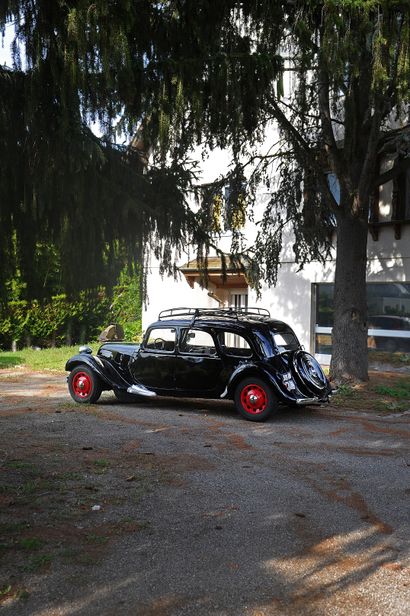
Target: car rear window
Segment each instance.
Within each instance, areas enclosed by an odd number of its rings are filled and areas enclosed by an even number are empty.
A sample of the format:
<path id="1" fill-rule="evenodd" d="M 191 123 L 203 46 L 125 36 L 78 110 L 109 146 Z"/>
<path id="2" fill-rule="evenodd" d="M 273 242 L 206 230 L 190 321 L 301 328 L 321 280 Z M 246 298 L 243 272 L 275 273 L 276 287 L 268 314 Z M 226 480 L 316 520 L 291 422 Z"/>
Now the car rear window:
<path id="1" fill-rule="evenodd" d="M 297 339 L 294 333 L 290 331 L 283 331 L 279 332 L 271 332 L 275 344 L 281 353 L 283 351 L 296 350 L 300 347 Z"/>

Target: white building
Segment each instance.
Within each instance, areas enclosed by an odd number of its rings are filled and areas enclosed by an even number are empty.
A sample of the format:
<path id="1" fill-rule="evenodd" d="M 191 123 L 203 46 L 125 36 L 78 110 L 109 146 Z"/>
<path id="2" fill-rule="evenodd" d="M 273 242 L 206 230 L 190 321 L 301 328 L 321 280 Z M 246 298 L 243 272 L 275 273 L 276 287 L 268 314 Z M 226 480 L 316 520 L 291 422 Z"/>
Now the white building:
<path id="1" fill-rule="evenodd" d="M 335 269 L 335 252 L 323 267 L 320 262 L 312 262 L 299 272 L 292 250 L 292 235 L 290 229 L 281 256 L 277 284 L 273 289 L 263 285 L 261 297 L 258 301 L 255 291 L 249 287 L 243 274 L 228 271 L 227 280 L 223 282 L 220 261 L 217 257 L 209 258 L 209 282 L 206 289 L 199 287 L 200 274 L 193 256 L 187 255 L 180 263 L 180 280 L 160 276 L 158 265 L 153 260 L 148 276 L 148 305 L 143 312 L 143 329 L 156 320 L 160 311 L 172 307 L 260 306 L 270 310 L 272 317 L 286 322 L 293 327 L 303 346 L 325 363 L 329 363 L 331 350 L 332 298 Z M 373 351 L 373 357 L 386 361 L 386 353 L 410 353 L 410 173 L 405 176 L 381 186 L 379 192 L 379 203 L 373 209 L 369 231 L 368 252 L 368 272 L 369 346 Z M 215 181 L 227 164 L 227 155 L 223 152 L 213 152 L 203 166 L 203 183 Z M 255 235 L 255 225 L 248 223 L 244 230 L 250 245 Z M 230 234 L 228 230 L 220 239 L 220 247 L 229 252 Z M 255 209 L 255 220 L 268 195 L 261 193 Z"/>

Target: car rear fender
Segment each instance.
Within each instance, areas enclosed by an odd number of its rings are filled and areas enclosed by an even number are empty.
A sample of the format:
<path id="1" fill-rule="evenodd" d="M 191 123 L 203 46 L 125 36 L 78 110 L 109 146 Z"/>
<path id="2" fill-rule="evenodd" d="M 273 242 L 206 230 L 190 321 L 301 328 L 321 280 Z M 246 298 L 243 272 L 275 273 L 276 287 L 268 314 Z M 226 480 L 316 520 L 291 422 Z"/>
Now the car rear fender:
<path id="1" fill-rule="evenodd" d="M 289 390 L 285 383 L 284 374 L 272 372 L 259 365 L 248 363 L 237 368 L 231 376 L 227 387 L 220 398 L 229 398 L 233 399 L 236 387 L 241 380 L 252 376 L 263 380 L 271 386 L 281 401 L 293 405 L 306 404 L 316 402 L 318 398 L 312 398 L 300 390 L 296 383 L 294 383 L 294 388 Z"/>
<path id="2" fill-rule="evenodd" d="M 247 363 L 238 366 L 231 376 L 225 390 L 221 396 L 221 398 L 233 398 L 234 396 L 235 390 L 239 382 L 246 378 L 251 377 L 262 379 L 272 386 L 275 392 L 277 392 L 279 397 L 282 397 L 282 390 L 279 385 L 275 376 L 256 363 Z"/>
<path id="3" fill-rule="evenodd" d="M 91 369 L 101 380 L 106 385 L 108 389 L 117 388 L 124 389 L 126 390 L 131 384 L 122 377 L 116 369 L 116 368 L 109 363 L 104 361 L 104 359 L 85 353 L 80 353 L 70 358 L 67 362 L 65 368 L 66 371 L 71 371 L 76 367 L 80 365 L 84 365 Z"/>

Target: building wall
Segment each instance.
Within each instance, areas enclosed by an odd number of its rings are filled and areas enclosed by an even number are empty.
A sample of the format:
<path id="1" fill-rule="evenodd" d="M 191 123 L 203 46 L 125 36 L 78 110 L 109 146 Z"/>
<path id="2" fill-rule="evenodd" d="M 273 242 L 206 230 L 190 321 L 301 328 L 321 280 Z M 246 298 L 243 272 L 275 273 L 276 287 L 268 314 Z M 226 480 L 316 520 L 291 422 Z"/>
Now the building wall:
<path id="1" fill-rule="evenodd" d="M 277 284 L 274 289 L 262 284 L 262 296 L 258 299 L 254 290 L 248 289 L 248 305 L 268 308 L 273 317 L 286 322 L 293 327 L 301 342 L 307 350 L 313 351 L 313 334 L 315 323 L 314 299 L 312 295 L 312 285 L 320 283 L 334 283 L 335 265 L 335 249 L 331 258 L 323 265 L 317 261 L 306 265 L 302 271 L 295 262 L 292 247 L 295 242 L 290 228 L 284 238 Z M 374 241 L 369 233 L 368 240 L 368 282 L 410 282 L 410 224 L 401 227 L 401 239 L 395 240 L 393 226 L 386 226 L 379 229 L 378 241 Z M 156 319 L 160 310 L 176 306 L 199 307 L 217 307 L 218 303 L 196 284 L 191 288 L 182 275 L 179 280 L 160 278 L 158 264 L 153 260 L 148 279 L 148 288 L 149 302 L 143 313 L 143 329 Z M 201 182 L 206 183 L 215 181 L 227 169 L 231 159 L 229 150 L 216 150 L 210 152 L 206 159 L 201 162 Z M 379 195 L 380 215 L 378 219 L 382 222 L 388 222 L 392 214 L 392 191 L 393 183 L 391 181 L 380 187 Z M 258 195 L 254 211 L 254 220 L 260 220 L 270 195 L 261 188 Z M 248 224 L 244 234 L 247 245 L 253 245 L 258 228 L 253 224 Z M 219 241 L 219 246 L 225 253 L 230 251 L 231 235 L 227 231 Z M 267 130 L 266 144 L 274 143 L 278 135 L 273 125 Z M 381 170 L 384 171 L 391 167 L 392 161 L 386 160 Z M 192 259 L 193 255 L 187 256 L 181 260 L 180 266 Z M 275 190 L 273 180 L 270 190 Z M 271 176 L 274 181 L 274 168 Z"/>
<path id="2" fill-rule="evenodd" d="M 159 267 L 157 262 L 153 261 L 151 265 L 151 269 L 148 275 L 148 297 L 146 306 L 143 307 L 142 316 L 142 326 L 143 332 L 153 322 L 157 320 L 160 311 L 174 307 L 217 307 L 219 304 L 208 296 L 208 291 L 200 288 L 196 283 L 193 289 L 192 289 L 182 274 L 177 281 L 168 276 L 161 277 L 159 273 Z"/>
<path id="3" fill-rule="evenodd" d="M 269 309 L 273 317 L 286 322 L 293 327 L 299 339 L 306 349 L 312 351 L 312 333 L 314 329 L 315 314 L 313 308 L 312 287 L 313 283 L 330 283 L 334 281 L 335 263 L 334 256 L 323 265 L 317 262 L 313 262 L 307 265 L 300 271 L 294 262 L 289 248 L 292 244 L 290 234 L 283 253 L 283 259 L 279 270 L 277 286 L 269 288 L 266 284 L 262 286 L 262 294 L 259 300 L 254 290 L 249 289 L 248 306 L 259 306 Z M 369 234 L 368 253 L 368 282 L 410 282 L 410 226 L 403 226 L 401 240 L 395 240 L 393 228 L 389 227 L 381 229 L 378 241 L 374 241 Z M 178 281 L 168 278 L 161 279 L 157 265 L 153 264 L 148 281 L 149 304 L 143 314 L 143 329 L 157 318 L 158 312 L 163 309 L 179 306 L 198 307 L 217 307 L 218 303 L 209 297 L 207 290 L 202 290 L 196 283 L 192 290 L 182 275 Z"/>

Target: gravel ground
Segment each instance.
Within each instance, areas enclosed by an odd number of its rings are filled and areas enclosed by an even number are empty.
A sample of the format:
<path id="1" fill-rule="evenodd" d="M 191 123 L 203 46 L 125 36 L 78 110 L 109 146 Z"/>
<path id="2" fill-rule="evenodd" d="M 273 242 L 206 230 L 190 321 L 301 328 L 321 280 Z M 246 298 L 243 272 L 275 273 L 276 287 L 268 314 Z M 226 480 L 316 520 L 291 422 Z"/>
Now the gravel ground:
<path id="1" fill-rule="evenodd" d="M 329 407 L 283 411 L 263 425 L 241 420 L 230 402 L 167 399 L 121 406 L 111 393 L 105 393 L 97 406 L 80 406 L 69 400 L 63 375 L 4 370 L 0 372 L 0 606 L 4 615 L 33 616 L 133 615 L 144 616 L 205 615 L 242 616 L 299 615 L 406 615 L 410 612 L 409 537 L 410 452 L 408 443 L 410 414 L 383 415 L 346 411 Z"/>

